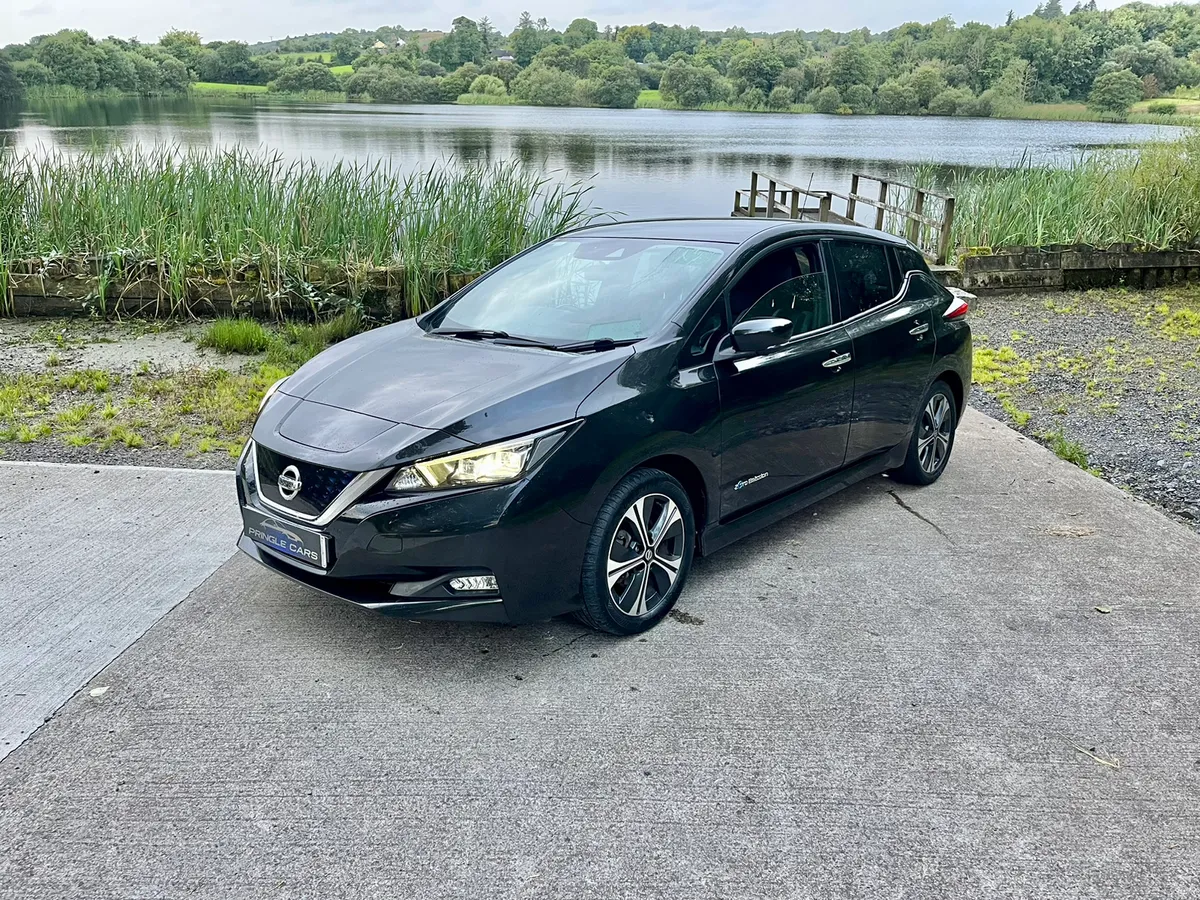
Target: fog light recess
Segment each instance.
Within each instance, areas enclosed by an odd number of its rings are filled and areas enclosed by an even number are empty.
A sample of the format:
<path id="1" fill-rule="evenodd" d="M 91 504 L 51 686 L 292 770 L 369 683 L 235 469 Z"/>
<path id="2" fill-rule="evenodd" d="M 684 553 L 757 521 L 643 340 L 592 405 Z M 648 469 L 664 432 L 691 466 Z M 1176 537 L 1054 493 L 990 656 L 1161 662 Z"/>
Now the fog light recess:
<path id="1" fill-rule="evenodd" d="M 486 576 L 469 576 L 452 578 L 449 582 L 449 587 L 456 592 L 495 592 L 499 589 L 496 578 L 490 574 Z"/>

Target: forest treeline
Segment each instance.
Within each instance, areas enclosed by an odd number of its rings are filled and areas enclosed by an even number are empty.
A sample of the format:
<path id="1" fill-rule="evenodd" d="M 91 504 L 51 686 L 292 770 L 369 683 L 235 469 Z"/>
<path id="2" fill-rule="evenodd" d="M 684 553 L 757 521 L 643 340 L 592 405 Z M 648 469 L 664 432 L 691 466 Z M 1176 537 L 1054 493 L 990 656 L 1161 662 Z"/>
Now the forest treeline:
<path id="1" fill-rule="evenodd" d="M 601 28 L 593 21 L 578 17 L 560 32 L 526 12 L 509 34 L 500 33 L 488 19 L 456 18 L 448 33 L 394 27 L 294 37 L 268 43 L 204 42 L 196 32 L 172 31 L 153 44 L 111 37 L 99 41 L 79 30 L 65 30 L 0 49 L 0 99 L 13 99 L 23 90 L 63 87 L 84 92 L 103 90 L 147 94 L 179 92 L 196 82 L 267 86 L 280 92 L 339 91 L 353 97 L 390 102 L 517 102 L 550 106 L 633 107 L 645 91 L 659 91 L 657 103 L 683 108 L 793 109 L 801 104 L 820 112 L 991 116 L 1010 114 L 1015 106 L 1085 101 L 1097 112 L 1120 117 L 1136 103 L 1200 87 L 1200 4 L 1164 6 L 1133 3 L 1111 10 L 1097 10 L 1094 0 L 1064 10 L 1061 0 L 1049 0 L 1029 14 L 998 25 L 942 19 L 927 24 L 908 23 L 887 31 L 751 33 L 737 27 L 719 32 L 655 23 Z"/>

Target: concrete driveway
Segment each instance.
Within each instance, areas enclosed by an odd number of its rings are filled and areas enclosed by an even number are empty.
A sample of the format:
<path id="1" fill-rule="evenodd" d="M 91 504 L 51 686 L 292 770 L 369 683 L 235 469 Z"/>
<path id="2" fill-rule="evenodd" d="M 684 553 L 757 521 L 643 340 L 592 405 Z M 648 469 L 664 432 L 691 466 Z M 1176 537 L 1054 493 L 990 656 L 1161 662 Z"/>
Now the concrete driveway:
<path id="1" fill-rule="evenodd" d="M 970 414 L 947 477 L 930 489 L 911 489 L 877 478 L 699 564 L 678 613 L 645 638 L 616 641 L 560 621 L 521 629 L 408 623 L 381 618 L 321 597 L 232 557 L 67 701 L 54 717 L 0 763 L 0 897 L 774 898 L 1193 897 L 1200 895 L 1200 538 L 978 413 Z M 160 588 L 130 583 L 127 593 L 147 608 L 161 608 Z"/>

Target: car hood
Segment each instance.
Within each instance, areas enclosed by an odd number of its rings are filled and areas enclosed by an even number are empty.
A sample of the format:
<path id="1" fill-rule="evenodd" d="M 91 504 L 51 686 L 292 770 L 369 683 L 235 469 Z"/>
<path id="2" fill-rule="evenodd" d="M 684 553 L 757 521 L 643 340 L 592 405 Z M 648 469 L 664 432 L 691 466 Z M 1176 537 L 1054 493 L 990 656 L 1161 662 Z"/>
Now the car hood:
<path id="1" fill-rule="evenodd" d="M 411 321 L 377 329 L 341 343 L 310 361 L 286 381 L 281 393 L 330 409 L 330 423 L 341 418 L 350 431 L 358 428 L 363 436 L 375 428 L 359 418 L 353 420 L 334 414 L 334 410 L 351 412 L 378 422 L 380 432 L 387 423 L 445 432 L 474 444 L 531 431 L 574 418 L 581 402 L 634 352 L 630 347 L 605 352 L 577 354 L 431 335 Z"/>

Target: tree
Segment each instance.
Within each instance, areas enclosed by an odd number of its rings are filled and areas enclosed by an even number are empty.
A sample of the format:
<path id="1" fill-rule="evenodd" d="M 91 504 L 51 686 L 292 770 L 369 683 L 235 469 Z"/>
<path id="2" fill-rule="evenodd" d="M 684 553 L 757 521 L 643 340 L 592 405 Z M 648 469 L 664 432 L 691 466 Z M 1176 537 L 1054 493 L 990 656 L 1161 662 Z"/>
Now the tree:
<path id="1" fill-rule="evenodd" d="M 200 63 L 204 52 L 199 34 L 194 31 L 184 31 L 172 29 L 160 38 L 158 46 L 169 55 L 183 63 L 193 77 L 198 76 Z"/>
<path id="2" fill-rule="evenodd" d="M 488 75 L 481 75 L 473 81 L 470 87 L 469 93 L 490 96 L 503 96 L 507 94 L 507 88 L 504 82 L 500 79 L 494 76 Z"/>
<path id="3" fill-rule="evenodd" d="M 668 65 L 660 82 L 660 89 L 664 98 L 670 102 L 685 108 L 697 108 L 720 99 L 720 75 L 713 67 L 699 66 L 680 60 Z"/>
<path id="4" fill-rule="evenodd" d="M 207 50 L 201 60 L 200 67 L 200 80 L 211 82 L 239 84 L 261 84 L 266 82 L 265 74 L 255 59 L 251 55 L 248 47 L 244 42 L 224 42 L 214 49 Z"/>
<path id="5" fill-rule="evenodd" d="M 12 65 L 5 54 L 0 53 L 0 105 L 16 103 L 20 98 L 23 92 L 22 85 L 14 73 Z"/>
<path id="6" fill-rule="evenodd" d="M 621 29 L 618 33 L 618 41 L 624 49 L 626 55 L 631 59 L 638 62 L 642 61 L 648 53 L 652 52 L 654 48 L 652 34 L 646 26 L 637 25 Z"/>
<path id="7" fill-rule="evenodd" d="M 360 33 L 353 29 L 347 28 L 333 38 L 330 43 L 330 49 L 333 54 L 333 62 L 338 65 L 348 65 L 352 63 L 362 48 L 362 38 Z"/>
<path id="8" fill-rule="evenodd" d="M 572 49 L 578 49 L 588 43 L 599 39 L 600 35 L 596 22 L 586 18 L 575 18 L 567 27 L 563 34 L 563 41 L 566 46 Z"/>
<path id="9" fill-rule="evenodd" d="M 734 83 L 735 89 L 739 94 L 753 88 L 758 88 L 766 95 L 774 86 L 776 81 L 784 69 L 782 61 L 773 51 L 763 49 L 753 45 L 731 57 L 728 67 L 728 74 Z"/>
<path id="10" fill-rule="evenodd" d="M 69 85 L 84 90 L 95 90 L 100 84 L 99 54 L 92 39 L 84 32 L 64 29 L 39 41 L 35 50 L 35 59 L 51 71 L 55 84 Z"/>
<path id="11" fill-rule="evenodd" d="M 538 52 L 534 58 L 535 63 L 566 71 L 578 77 L 585 77 L 588 73 L 590 61 L 586 56 L 573 50 L 564 44 L 551 44 Z"/>
<path id="12" fill-rule="evenodd" d="M 756 87 L 750 87 L 738 97 L 738 103 L 746 109 L 753 110 L 763 109 L 767 102 L 768 98 L 760 88 Z"/>
<path id="13" fill-rule="evenodd" d="M 468 62 L 480 64 L 484 63 L 484 42 L 478 26 L 474 21 L 466 17 L 461 16 L 454 19 L 451 32 L 444 38 L 435 41 L 429 46 L 428 53 L 430 59 L 440 64 L 444 69 L 452 70 Z"/>
<path id="14" fill-rule="evenodd" d="M 795 100 L 795 94 L 791 89 L 782 85 L 777 85 L 771 92 L 767 99 L 767 105 L 770 109 L 777 110 L 787 110 L 791 108 Z"/>
<path id="15" fill-rule="evenodd" d="M 534 65 L 520 72 L 515 78 L 511 86 L 512 93 L 526 103 L 542 106 L 569 106 L 573 101 L 577 80 L 573 75 L 563 71 L 539 65 Z"/>
<path id="16" fill-rule="evenodd" d="M 841 94 L 836 87 L 831 85 L 820 90 L 817 95 L 814 105 L 817 112 L 825 114 L 836 114 L 843 105 L 843 100 Z"/>
<path id="17" fill-rule="evenodd" d="M 453 102 L 461 95 L 470 91 L 473 83 L 480 75 L 484 74 L 480 67 L 472 63 L 466 63 L 451 73 L 443 77 L 441 83 L 442 98 L 448 102 Z"/>
<path id="18" fill-rule="evenodd" d="M 906 80 L 918 106 L 923 109 L 928 108 L 934 98 L 949 87 L 940 67 L 934 64 L 925 64 L 918 67 Z"/>
<path id="19" fill-rule="evenodd" d="M 289 92 L 320 91 L 335 92 L 341 89 L 336 78 L 323 62 L 310 61 L 285 69 L 269 86 L 269 90 L 277 92 Z"/>
<path id="20" fill-rule="evenodd" d="M 843 91 L 853 84 L 863 84 L 870 85 L 875 83 L 875 67 L 864 46 L 860 44 L 851 44 L 834 51 L 829 58 L 829 83 Z"/>
<path id="21" fill-rule="evenodd" d="M 521 70 L 519 66 L 513 62 L 508 60 L 498 60 L 489 64 L 483 68 L 483 74 L 488 74 L 493 75 L 499 78 L 511 89 L 512 83 Z"/>
<path id="22" fill-rule="evenodd" d="M 1034 14 L 1042 19 L 1049 20 L 1059 19 L 1063 18 L 1065 14 L 1060 0 L 1049 0 L 1045 4 L 1038 7 Z"/>
<path id="23" fill-rule="evenodd" d="M 900 79 L 889 79 L 878 88 L 875 98 L 876 111 L 881 114 L 888 115 L 911 115 L 919 111 L 915 96 L 907 82 Z"/>
<path id="24" fill-rule="evenodd" d="M 843 102 L 856 114 L 865 114 L 873 111 L 873 93 L 870 87 L 864 84 L 853 84 L 843 93 Z"/>
<path id="25" fill-rule="evenodd" d="M 584 98 L 588 104 L 607 108 L 630 109 L 634 107 L 642 89 L 637 67 L 633 62 L 627 60 L 624 64 L 612 65 L 598 69 L 594 67 L 589 73 L 588 79 L 580 82 L 576 90 L 582 92 Z"/>
<path id="26" fill-rule="evenodd" d="M 540 30 L 527 11 L 522 13 L 517 27 L 510 37 L 510 45 L 517 63 L 523 67 L 527 66 L 531 63 L 534 56 L 544 47 L 547 42 L 545 34 Z"/>
<path id="27" fill-rule="evenodd" d="M 1128 69 L 1124 69 L 1098 76 L 1089 95 L 1088 107 L 1102 114 L 1125 118 L 1132 106 L 1143 98 L 1143 84 L 1135 73 Z"/>

